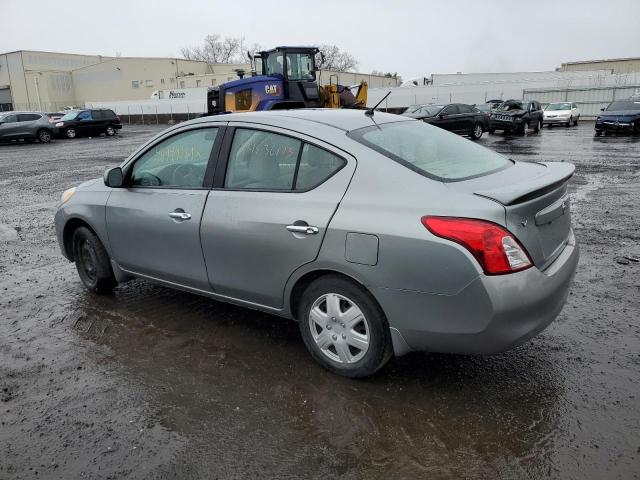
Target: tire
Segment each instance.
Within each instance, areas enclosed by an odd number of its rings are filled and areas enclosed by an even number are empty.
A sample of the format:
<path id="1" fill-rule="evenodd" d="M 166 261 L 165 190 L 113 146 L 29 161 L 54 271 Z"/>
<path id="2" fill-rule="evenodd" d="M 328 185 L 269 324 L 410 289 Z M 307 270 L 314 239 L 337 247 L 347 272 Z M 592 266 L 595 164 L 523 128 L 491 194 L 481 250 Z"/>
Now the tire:
<path id="1" fill-rule="evenodd" d="M 363 287 L 345 278 L 331 275 L 322 277 L 311 283 L 303 293 L 298 314 L 300 332 L 305 345 L 311 355 L 318 363 L 331 372 L 350 378 L 360 378 L 372 375 L 386 363 L 393 354 L 389 327 L 385 315 L 374 299 Z M 348 321 L 351 317 L 351 327 Z"/>
<path id="2" fill-rule="evenodd" d="M 70 127 L 66 129 L 65 130 L 65 136 L 70 139 L 76 138 L 77 134 L 76 128 Z"/>
<path id="3" fill-rule="evenodd" d="M 108 136 L 114 136 L 116 132 L 114 127 L 112 126 L 107 126 L 105 130 L 105 135 Z"/>
<path id="4" fill-rule="evenodd" d="M 99 294 L 106 294 L 111 292 L 117 284 L 111 266 L 109 257 L 104 247 L 96 235 L 88 227 L 79 227 L 73 232 L 72 242 L 73 256 L 80 279 L 87 289 Z"/>
<path id="5" fill-rule="evenodd" d="M 574 126 L 578 126 L 579 118 L 578 116 L 574 121 Z"/>
<path id="6" fill-rule="evenodd" d="M 565 126 L 568 128 L 570 127 L 573 122 L 573 117 L 570 117 L 569 121 L 567 122 Z"/>
<path id="7" fill-rule="evenodd" d="M 595 134 L 595 136 L 601 136 L 602 134 L 602 132 L 601 131 L 597 131 L 596 129 Z"/>
<path id="8" fill-rule="evenodd" d="M 543 126 L 542 121 L 539 120 L 534 128 L 534 132 L 537 133 L 538 133 L 542 130 Z"/>
<path id="9" fill-rule="evenodd" d="M 529 123 L 531 123 L 527 120 L 528 121 L 524 121 L 519 129 L 519 134 L 522 135 L 526 135 L 526 134 L 529 129 Z"/>
<path id="10" fill-rule="evenodd" d="M 50 130 L 43 129 L 37 132 L 37 136 L 38 140 L 42 143 L 48 143 L 51 141 L 52 137 Z"/>
<path id="11" fill-rule="evenodd" d="M 483 133 L 484 133 L 484 129 L 481 123 L 475 123 L 473 127 L 473 129 L 470 134 L 470 138 L 473 140 L 477 140 L 481 138 Z"/>

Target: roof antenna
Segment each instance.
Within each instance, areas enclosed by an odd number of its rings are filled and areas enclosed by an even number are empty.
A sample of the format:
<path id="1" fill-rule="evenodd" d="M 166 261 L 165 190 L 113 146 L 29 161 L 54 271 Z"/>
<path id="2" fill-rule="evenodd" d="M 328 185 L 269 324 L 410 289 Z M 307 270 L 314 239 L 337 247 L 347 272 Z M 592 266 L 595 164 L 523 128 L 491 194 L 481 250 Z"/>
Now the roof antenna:
<path id="1" fill-rule="evenodd" d="M 365 115 L 372 116 L 374 115 L 374 112 L 377 107 L 391 94 L 391 91 L 389 91 L 374 107 L 370 108 L 365 111 Z"/>

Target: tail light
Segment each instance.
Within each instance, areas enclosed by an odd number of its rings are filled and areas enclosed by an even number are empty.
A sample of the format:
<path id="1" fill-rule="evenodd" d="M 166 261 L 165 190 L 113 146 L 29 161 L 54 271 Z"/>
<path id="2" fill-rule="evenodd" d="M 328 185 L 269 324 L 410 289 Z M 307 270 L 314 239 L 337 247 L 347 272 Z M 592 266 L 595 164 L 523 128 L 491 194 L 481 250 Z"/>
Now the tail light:
<path id="1" fill-rule="evenodd" d="M 434 235 L 458 243 L 467 249 L 478 261 L 486 274 L 491 275 L 507 274 L 523 270 L 532 266 L 532 262 L 523 246 L 504 228 L 491 222 L 477 219 L 450 217 L 424 216 L 421 220 L 422 224 Z"/>
<path id="2" fill-rule="evenodd" d="M 49 117 L 49 118 L 48 122 L 50 123 L 54 123 L 56 122 L 55 118 Z"/>

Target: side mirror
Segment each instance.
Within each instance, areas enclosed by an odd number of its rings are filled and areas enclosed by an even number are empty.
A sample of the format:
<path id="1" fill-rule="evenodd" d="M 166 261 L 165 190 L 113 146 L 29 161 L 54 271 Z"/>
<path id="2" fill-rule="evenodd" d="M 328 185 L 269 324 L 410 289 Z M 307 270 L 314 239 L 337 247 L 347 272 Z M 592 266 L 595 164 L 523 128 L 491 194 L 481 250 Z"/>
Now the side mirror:
<path id="1" fill-rule="evenodd" d="M 104 184 L 109 187 L 114 188 L 118 188 L 123 186 L 123 170 L 119 167 L 115 167 L 108 170 L 104 173 Z"/>

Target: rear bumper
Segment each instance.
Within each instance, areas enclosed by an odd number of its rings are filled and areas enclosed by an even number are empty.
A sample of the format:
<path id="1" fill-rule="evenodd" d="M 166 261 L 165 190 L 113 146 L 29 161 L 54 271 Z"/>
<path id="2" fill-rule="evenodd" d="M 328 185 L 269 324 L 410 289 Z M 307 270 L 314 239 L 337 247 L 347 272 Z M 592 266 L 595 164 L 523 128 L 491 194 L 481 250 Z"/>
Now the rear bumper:
<path id="1" fill-rule="evenodd" d="M 579 257 L 579 251 L 572 232 L 570 240 L 561 254 L 544 272 L 534 267 L 514 274 L 498 276 L 481 275 L 455 295 L 440 295 L 402 290 L 377 289 L 376 296 L 387 316 L 390 326 L 394 330 L 394 348 L 397 356 L 412 350 L 466 354 L 485 354 L 502 352 L 526 341 L 547 327 L 557 316 L 564 306 Z"/>

